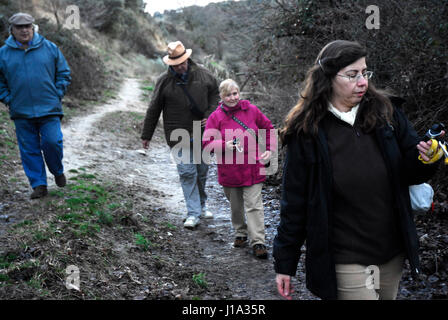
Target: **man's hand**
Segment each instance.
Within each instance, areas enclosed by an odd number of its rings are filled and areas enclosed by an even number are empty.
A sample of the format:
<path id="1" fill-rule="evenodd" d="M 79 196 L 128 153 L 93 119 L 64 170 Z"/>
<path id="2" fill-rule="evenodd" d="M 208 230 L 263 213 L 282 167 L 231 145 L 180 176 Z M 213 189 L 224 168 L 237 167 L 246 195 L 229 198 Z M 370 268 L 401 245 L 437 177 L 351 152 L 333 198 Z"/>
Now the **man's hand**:
<path id="1" fill-rule="evenodd" d="M 149 140 L 142 140 L 142 144 L 144 149 L 148 149 L 149 147 Z"/>
<path id="2" fill-rule="evenodd" d="M 201 127 L 205 127 L 206 125 L 207 119 L 205 118 L 201 120 Z"/>

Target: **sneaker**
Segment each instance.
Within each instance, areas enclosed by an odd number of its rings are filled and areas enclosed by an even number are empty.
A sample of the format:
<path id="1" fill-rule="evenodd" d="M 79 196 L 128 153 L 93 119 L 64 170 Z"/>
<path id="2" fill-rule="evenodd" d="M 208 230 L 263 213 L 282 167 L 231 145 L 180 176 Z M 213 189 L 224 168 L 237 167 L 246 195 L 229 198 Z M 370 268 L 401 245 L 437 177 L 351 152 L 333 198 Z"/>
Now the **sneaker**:
<path id="1" fill-rule="evenodd" d="M 58 187 L 64 187 L 66 184 L 66 178 L 64 174 L 62 174 L 58 176 L 55 176 L 55 182 Z"/>
<path id="2" fill-rule="evenodd" d="M 245 246 L 247 241 L 247 237 L 236 237 L 234 243 L 234 247 L 241 247 Z"/>
<path id="3" fill-rule="evenodd" d="M 204 209 L 206 210 L 202 210 L 201 217 L 205 219 L 213 219 L 214 217 L 213 213 L 211 211 Z"/>
<path id="4" fill-rule="evenodd" d="M 199 223 L 199 218 L 192 216 L 187 217 L 187 218 L 184 223 L 184 227 L 187 228 L 192 229 L 196 227 Z"/>
<path id="5" fill-rule="evenodd" d="M 261 244 L 257 244 L 253 246 L 254 254 L 257 258 L 264 259 L 266 259 L 268 254 L 267 255 L 267 250 L 265 245 Z"/>
<path id="6" fill-rule="evenodd" d="M 36 187 L 32 190 L 34 190 L 30 197 L 32 199 L 42 198 L 48 194 L 47 186 L 45 185 L 41 185 Z"/>

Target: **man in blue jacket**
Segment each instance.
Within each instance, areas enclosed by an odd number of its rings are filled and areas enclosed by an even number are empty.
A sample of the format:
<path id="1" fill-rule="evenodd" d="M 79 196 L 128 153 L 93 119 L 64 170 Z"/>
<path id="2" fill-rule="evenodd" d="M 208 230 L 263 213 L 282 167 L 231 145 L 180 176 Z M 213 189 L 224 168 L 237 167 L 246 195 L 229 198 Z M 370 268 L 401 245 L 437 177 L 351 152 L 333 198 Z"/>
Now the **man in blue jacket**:
<path id="1" fill-rule="evenodd" d="M 36 27 L 33 23 L 34 19 L 31 15 L 24 13 L 16 13 L 9 19 L 10 27 L 10 36 L 0 50 L 0 100 L 9 107 L 10 117 L 14 121 L 23 168 L 34 191 L 31 195 L 31 199 L 40 198 L 48 194 L 45 162 L 50 172 L 54 175 L 57 186 L 62 187 L 67 184 L 62 161 L 63 155 L 63 139 L 60 121 L 63 115 L 61 101 L 71 80 L 69 67 L 63 55 L 56 45 L 37 33 Z"/>

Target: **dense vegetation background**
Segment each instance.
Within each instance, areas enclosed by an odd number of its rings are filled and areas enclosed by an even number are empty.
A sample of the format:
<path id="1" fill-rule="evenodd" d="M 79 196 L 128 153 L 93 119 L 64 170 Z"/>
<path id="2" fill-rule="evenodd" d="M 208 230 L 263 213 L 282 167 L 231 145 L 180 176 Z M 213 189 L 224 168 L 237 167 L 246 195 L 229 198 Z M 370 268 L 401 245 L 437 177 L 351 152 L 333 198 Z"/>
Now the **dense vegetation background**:
<path id="1" fill-rule="evenodd" d="M 213 54 L 242 85 L 247 97 L 253 99 L 273 120 L 277 127 L 281 126 L 284 116 L 297 100 L 299 91 L 307 70 L 313 63 L 318 53 L 325 44 L 336 39 L 356 40 L 368 48 L 368 68 L 374 72 L 373 82 L 380 88 L 386 88 L 407 100 L 403 108 L 419 133 L 423 136 L 433 123 L 443 122 L 448 125 L 448 0 L 410 1 L 395 1 L 379 0 L 374 3 L 379 8 L 379 29 L 368 29 L 365 24 L 372 12 L 366 13 L 367 8 L 373 1 L 303 0 L 279 0 L 271 1 L 249 0 L 245 1 L 212 4 L 202 9 L 198 7 L 188 7 L 181 12 L 169 11 L 158 21 L 167 38 L 179 38 L 198 51 Z M 444 201 L 448 183 L 447 170 L 442 170 L 434 179 L 434 186 L 441 193 Z"/>

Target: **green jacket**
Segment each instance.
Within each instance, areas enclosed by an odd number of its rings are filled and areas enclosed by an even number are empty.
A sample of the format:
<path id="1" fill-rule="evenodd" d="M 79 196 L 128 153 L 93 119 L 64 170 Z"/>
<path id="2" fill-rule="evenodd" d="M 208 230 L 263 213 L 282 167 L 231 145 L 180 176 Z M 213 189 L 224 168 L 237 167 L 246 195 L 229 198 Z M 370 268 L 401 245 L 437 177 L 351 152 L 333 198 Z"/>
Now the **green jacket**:
<path id="1" fill-rule="evenodd" d="M 158 122 L 161 113 L 163 110 L 163 122 L 166 141 L 171 148 L 179 142 L 177 141 L 170 141 L 171 132 L 176 129 L 185 129 L 191 134 L 193 131 L 193 121 L 202 119 L 191 112 L 190 101 L 181 87 L 177 84 L 180 80 L 174 76 L 169 69 L 158 78 L 151 101 L 148 108 L 144 122 L 141 138 L 144 140 L 151 140 Z M 217 80 L 207 69 L 198 65 L 189 58 L 189 63 L 188 80 L 186 86 L 187 90 L 194 100 L 199 108 L 204 114 L 203 118 L 207 118 L 215 110 L 219 100 L 219 92 Z"/>

